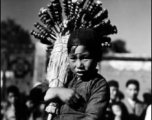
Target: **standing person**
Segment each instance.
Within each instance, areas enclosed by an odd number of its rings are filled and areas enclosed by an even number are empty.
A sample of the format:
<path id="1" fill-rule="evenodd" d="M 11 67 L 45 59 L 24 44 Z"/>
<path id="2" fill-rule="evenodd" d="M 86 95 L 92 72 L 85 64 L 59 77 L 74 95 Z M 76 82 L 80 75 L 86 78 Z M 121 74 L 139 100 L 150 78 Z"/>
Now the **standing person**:
<path id="1" fill-rule="evenodd" d="M 110 97 L 110 93 L 108 85 L 105 79 L 105 78 L 98 74 L 98 72 L 96 68 L 97 64 L 100 60 L 102 52 L 98 36 L 97 35 L 92 29 L 86 28 L 80 28 L 73 32 L 72 33 L 69 38 L 67 46 L 69 63 L 73 76 L 72 78 L 67 85 L 67 88 L 58 88 L 60 87 L 53 88 L 49 88 L 48 83 L 43 83 L 32 89 L 31 93 L 31 97 L 33 97 L 33 100 L 41 102 L 45 102 L 60 101 L 61 105 L 61 107 L 59 113 L 54 119 L 57 120 L 100 120 L 104 118 L 104 115 L 109 102 Z"/>
<path id="2" fill-rule="evenodd" d="M 115 80 L 112 80 L 108 81 L 108 84 L 110 88 L 110 103 L 113 103 L 119 101 L 119 95 L 118 97 L 119 93 L 119 83 Z"/>
<path id="3" fill-rule="evenodd" d="M 114 116 L 112 109 L 112 105 L 118 102 L 121 104 L 121 109 L 123 109 L 123 111 L 126 111 L 126 109 L 123 104 L 120 100 L 121 100 L 119 96 L 120 94 L 119 87 L 119 83 L 115 80 L 112 80 L 108 81 L 108 84 L 110 88 L 110 99 L 108 108 L 107 108 L 105 116 L 106 120 L 110 120 L 113 119 L 113 114 Z"/>
<path id="4" fill-rule="evenodd" d="M 109 83 L 108 84 L 110 89 L 110 99 L 109 104 L 106 110 L 105 119 L 107 120 L 111 120 L 113 118 L 113 114 L 111 108 L 111 104 L 117 101 L 118 99 L 119 84 L 116 80 L 115 80 L 111 80 L 107 82 Z"/>
<path id="5" fill-rule="evenodd" d="M 7 89 L 7 98 L 8 102 L 7 100 L 8 103 L 4 113 L 3 120 L 27 120 L 28 113 L 27 108 L 24 104 L 21 103 L 20 98 L 20 94 L 19 89 L 15 86 L 11 85 L 13 86 L 9 86 Z"/>
<path id="6" fill-rule="evenodd" d="M 125 105 L 129 113 L 131 119 L 136 120 L 144 120 L 145 112 L 147 105 L 139 100 L 138 97 L 139 90 L 140 88 L 139 83 L 138 81 L 134 79 L 131 79 L 127 81 L 126 86 L 126 92 L 127 96 L 124 100 L 123 102 Z"/>

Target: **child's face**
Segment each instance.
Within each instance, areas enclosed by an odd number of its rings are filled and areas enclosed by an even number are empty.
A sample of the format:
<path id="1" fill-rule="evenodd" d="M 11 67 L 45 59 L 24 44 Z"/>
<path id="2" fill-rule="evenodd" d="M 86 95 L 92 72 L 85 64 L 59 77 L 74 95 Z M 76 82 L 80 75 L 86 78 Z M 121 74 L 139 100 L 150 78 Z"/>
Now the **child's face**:
<path id="1" fill-rule="evenodd" d="M 10 92 L 8 95 L 8 101 L 12 104 L 14 104 L 16 102 L 17 98 L 17 97 L 14 93 Z"/>
<path id="2" fill-rule="evenodd" d="M 122 115 L 122 111 L 119 105 L 113 105 L 112 107 L 112 111 L 114 114 L 115 115 L 120 117 Z"/>
<path id="3" fill-rule="evenodd" d="M 78 46 L 73 46 L 71 49 L 70 53 L 68 55 L 69 59 L 69 63 L 72 71 L 79 77 L 82 79 L 88 77 L 86 76 L 90 75 L 91 72 L 94 71 L 97 65 L 97 61 L 94 56 L 93 53 L 90 52 L 86 47 L 87 46 L 80 45 Z"/>
<path id="4" fill-rule="evenodd" d="M 110 99 L 112 100 L 116 100 L 117 98 L 118 92 L 118 88 L 113 86 L 110 86 Z"/>

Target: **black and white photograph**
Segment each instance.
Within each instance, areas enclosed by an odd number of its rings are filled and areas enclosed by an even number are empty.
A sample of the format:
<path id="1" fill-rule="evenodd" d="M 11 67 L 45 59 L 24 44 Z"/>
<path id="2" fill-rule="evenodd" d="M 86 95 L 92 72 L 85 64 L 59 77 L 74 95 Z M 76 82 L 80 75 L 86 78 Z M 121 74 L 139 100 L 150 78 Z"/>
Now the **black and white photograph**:
<path id="1" fill-rule="evenodd" d="M 151 120 L 151 106 L 152 102 L 151 97 L 152 92 L 151 83 L 151 0 L 1 0 L 1 61 L 1 65 L 0 69 L 1 75 L 0 83 L 1 105 L 1 111 L 0 120 Z"/>

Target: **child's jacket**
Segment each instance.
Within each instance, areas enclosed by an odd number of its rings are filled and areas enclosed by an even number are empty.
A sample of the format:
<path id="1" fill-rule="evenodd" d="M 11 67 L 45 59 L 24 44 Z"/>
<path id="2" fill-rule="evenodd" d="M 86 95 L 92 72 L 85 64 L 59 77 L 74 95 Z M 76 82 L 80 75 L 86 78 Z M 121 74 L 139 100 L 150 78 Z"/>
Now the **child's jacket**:
<path id="1" fill-rule="evenodd" d="M 79 94 L 83 97 L 82 98 L 80 102 L 80 104 L 73 106 L 69 106 L 66 104 L 64 104 L 61 106 L 60 113 L 56 118 L 53 119 L 58 120 L 104 120 L 105 112 L 109 102 L 110 96 L 109 88 L 107 83 L 105 79 L 100 75 L 97 72 L 93 74 L 91 78 L 85 81 L 79 80 L 75 77 L 69 82 L 68 87 L 69 88 L 73 89 Z M 40 102 L 43 101 L 44 95 L 45 93 L 48 89 L 48 83 L 41 83 L 43 84 L 39 85 L 33 89 L 32 89 L 31 93 L 31 97 L 36 100 Z"/>

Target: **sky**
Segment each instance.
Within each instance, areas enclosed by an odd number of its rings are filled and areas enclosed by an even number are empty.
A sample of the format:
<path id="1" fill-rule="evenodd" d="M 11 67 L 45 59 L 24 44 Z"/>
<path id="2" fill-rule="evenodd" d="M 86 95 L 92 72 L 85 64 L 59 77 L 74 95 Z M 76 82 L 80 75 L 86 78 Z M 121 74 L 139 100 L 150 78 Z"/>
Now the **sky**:
<path id="1" fill-rule="evenodd" d="M 126 43 L 126 48 L 131 52 L 137 54 L 143 54 L 151 56 L 151 0 L 101 0 L 103 4 L 103 8 L 107 9 L 109 14 L 108 14 L 112 24 L 117 26 L 118 32 L 118 34 L 112 35 L 111 36 L 112 40 L 121 39 L 125 41 Z M 33 30 L 34 28 L 34 23 L 39 21 L 38 13 L 41 7 L 46 7 L 50 0 L 1 0 L 1 20 L 6 20 L 7 18 L 11 18 L 13 19 L 25 29 L 29 31 Z M 34 39 L 34 37 L 31 38 Z"/>

